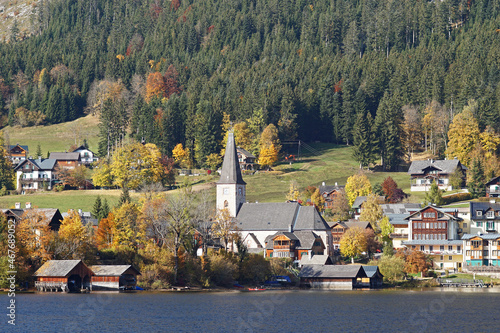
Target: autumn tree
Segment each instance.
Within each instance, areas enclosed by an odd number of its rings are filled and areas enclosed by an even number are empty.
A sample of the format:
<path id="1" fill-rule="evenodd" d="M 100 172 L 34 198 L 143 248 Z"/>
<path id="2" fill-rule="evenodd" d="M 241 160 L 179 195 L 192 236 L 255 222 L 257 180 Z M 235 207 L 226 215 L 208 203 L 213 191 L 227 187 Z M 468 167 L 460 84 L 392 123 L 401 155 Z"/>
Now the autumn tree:
<path id="1" fill-rule="evenodd" d="M 176 177 L 176 171 L 174 167 L 175 162 L 173 158 L 169 158 L 169 157 L 165 155 L 161 158 L 160 162 L 163 168 L 163 172 L 162 181 L 164 185 L 171 186 L 175 185 Z"/>
<path id="2" fill-rule="evenodd" d="M 358 256 L 367 251 L 367 242 L 366 235 L 363 229 L 359 227 L 354 227 L 348 229 L 340 239 L 340 251 L 343 256 L 347 257 L 351 257 L 351 262 L 354 263 L 354 257 Z"/>
<path id="3" fill-rule="evenodd" d="M 322 212 L 324 210 L 325 200 L 319 191 L 319 187 L 318 189 L 317 187 L 313 194 L 312 192 L 310 199 L 311 200 L 311 204 L 315 206 L 318 210 L 320 212 Z"/>
<path id="4" fill-rule="evenodd" d="M 234 233 L 237 229 L 232 217 L 231 217 L 228 209 L 225 208 L 220 210 L 218 209 L 215 214 L 214 219 L 214 223 L 212 227 L 214 237 L 216 237 L 220 239 L 224 245 L 226 252 L 229 246 L 233 239 Z"/>
<path id="5" fill-rule="evenodd" d="M 357 174 L 353 175 L 348 178 L 346 183 L 345 190 L 348 200 L 350 207 L 354 203 L 355 199 L 359 196 L 366 196 L 372 192 L 371 184 L 366 175 L 362 173 Z"/>
<path id="6" fill-rule="evenodd" d="M 380 185 L 382 186 L 382 190 L 386 199 L 387 203 L 396 203 L 402 201 L 407 195 L 400 189 L 395 181 L 389 176 L 383 181 L 384 182 Z"/>
<path id="7" fill-rule="evenodd" d="M 463 110 L 462 112 L 455 115 L 449 129 L 448 134 L 449 141 L 448 142 L 448 148 L 446 151 L 446 156 L 450 159 L 457 157 L 461 163 L 468 166 L 470 161 L 470 154 L 474 148 L 475 144 L 479 141 L 479 129 L 477 121 L 474 116 L 474 112 L 476 112 L 478 105 L 476 101 L 472 100 Z"/>
<path id="8" fill-rule="evenodd" d="M 180 167 L 185 168 L 189 168 L 190 166 L 191 161 L 190 152 L 189 148 L 184 148 L 182 144 L 183 143 L 180 143 L 176 145 L 172 151 L 172 155 L 174 159 L 175 163 L 177 163 Z"/>
<path id="9" fill-rule="evenodd" d="M 326 209 L 326 215 L 334 221 L 344 221 L 350 219 L 350 210 L 351 206 L 349 204 L 347 196 L 344 189 L 339 189 L 332 200 L 332 209 Z"/>
<path id="10" fill-rule="evenodd" d="M 422 136 L 420 115 L 416 106 L 403 106 L 404 119 L 403 126 L 404 135 L 403 145 L 406 155 L 407 160 L 411 160 L 413 153 L 418 147 L 421 142 Z"/>
<path id="11" fill-rule="evenodd" d="M 392 254 L 393 250 L 393 244 L 392 240 L 390 236 L 394 231 L 394 227 L 390 222 L 388 217 L 384 216 L 379 223 L 380 231 L 380 232 L 379 236 L 383 243 L 383 250 L 384 254 Z"/>
<path id="12" fill-rule="evenodd" d="M 405 269 L 405 261 L 403 258 L 395 256 L 389 256 L 384 254 L 379 260 L 370 262 L 370 264 L 378 265 L 380 271 L 384 278 L 388 280 L 393 282 L 402 279 L 405 275 L 404 271 Z"/>
<path id="13" fill-rule="evenodd" d="M 111 248 L 113 244 L 114 240 L 115 228 L 115 219 L 113 213 L 109 213 L 108 215 L 100 220 L 97 230 L 94 237 L 96 246 L 97 245 L 98 249 L 102 249 Z"/>
<path id="14" fill-rule="evenodd" d="M 113 177 L 111 171 L 111 167 L 109 163 L 104 159 L 103 159 L 98 162 L 98 164 L 94 167 L 94 171 L 92 175 L 92 180 L 94 185 L 100 187 L 106 187 L 104 188 L 111 187 L 113 184 Z"/>
<path id="15" fill-rule="evenodd" d="M 128 202 L 113 210 L 114 222 L 113 242 L 112 245 L 114 249 L 126 251 L 131 250 L 136 252 L 140 245 L 143 244 L 145 235 L 145 229 L 139 218 L 140 212 L 139 208 L 133 203 Z"/>
<path id="16" fill-rule="evenodd" d="M 409 273 L 415 274 L 421 272 L 424 277 L 428 270 L 432 267 L 431 260 L 424 252 L 410 249 L 399 249 L 395 256 L 404 260 L 405 264 L 404 265 L 404 272 Z"/>
<path id="17" fill-rule="evenodd" d="M 265 146 L 261 148 L 259 155 L 259 164 L 263 167 L 267 167 L 268 171 L 278 160 L 278 152 L 273 143 L 269 146 Z"/>
<path id="18" fill-rule="evenodd" d="M 300 193 L 299 194 L 298 185 L 296 181 L 291 181 L 289 187 L 289 191 L 286 196 L 286 200 L 289 201 L 297 201 Z"/>
<path id="19" fill-rule="evenodd" d="M 111 173 L 114 184 L 122 188 L 135 189 L 144 184 L 148 184 L 154 182 L 160 182 L 162 178 L 163 170 L 160 160 L 161 154 L 156 145 L 150 143 L 143 145 L 139 143 L 127 145 L 119 149 L 113 154 L 111 166 Z"/>
<path id="20" fill-rule="evenodd" d="M 52 232 L 49 227 L 49 223 L 48 218 L 42 210 L 36 209 L 26 209 L 16 227 L 16 246 L 17 248 L 19 261 L 24 261 L 25 264 L 29 266 L 38 266 L 45 260 L 49 258 L 48 247 Z"/>
<path id="21" fill-rule="evenodd" d="M 378 232 L 380 229 L 379 225 L 379 221 L 383 218 L 383 211 L 380 205 L 381 203 L 378 198 L 375 194 L 372 193 L 368 195 L 366 202 L 364 202 L 363 207 L 359 219 L 362 221 L 370 222 L 371 227 Z"/>
<path id="22" fill-rule="evenodd" d="M 366 250 L 367 254 L 371 257 L 372 254 L 376 253 L 382 249 L 382 245 L 379 241 L 378 238 L 373 229 L 368 228 L 364 230 L 366 242 Z"/>
<path id="23" fill-rule="evenodd" d="M 272 144 L 278 153 L 279 153 L 281 149 L 281 145 L 278 134 L 278 130 L 273 124 L 269 124 L 262 132 L 260 137 L 259 144 L 260 149 L 261 151 L 263 147 L 270 147 Z"/>
<path id="24" fill-rule="evenodd" d="M 13 179 L 14 181 L 14 172 L 10 158 L 9 158 L 5 143 L 4 136 L 2 131 L 0 131 L 0 189 L 4 189 L 6 190 L 14 188 Z"/>
<path id="25" fill-rule="evenodd" d="M 145 100 L 148 102 L 155 98 L 162 98 L 166 96 L 166 87 L 164 78 L 160 72 L 153 72 L 148 75 L 146 82 L 146 89 Z"/>
<path id="26" fill-rule="evenodd" d="M 209 170 L 217 170 L 218 168 L 222 163 L 222 159 L 220 155 L 215 153 L 211 153 L 213 154 L 208 155 L 206 159 L 206 164 L 209 168 Z"/>
<path id="27" fill-rule="evenodd" d="M 69 210 L 67 216 L 63 219 L 58 233 L 58 237 L 53 244 L 53 254 L 55 259 L 78 259 L 85 258 L 90 249 L 91 231 L 83 225 L 79 213 L 73 210 Z"/>

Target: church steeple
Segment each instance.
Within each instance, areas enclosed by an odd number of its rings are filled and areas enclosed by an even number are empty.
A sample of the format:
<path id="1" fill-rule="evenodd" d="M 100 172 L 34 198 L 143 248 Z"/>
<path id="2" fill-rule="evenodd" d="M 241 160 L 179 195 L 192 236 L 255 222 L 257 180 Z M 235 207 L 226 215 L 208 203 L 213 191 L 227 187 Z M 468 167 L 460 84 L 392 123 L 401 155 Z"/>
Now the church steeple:
<path id="1" fill-rule="evenodd" d="M 243 180 L 239 164 L 235 141 L 233 132 L 229 132 L 226 146 L 224 159 L 221 171 L 221 176 L 217 183 L 217 208 L 222 209 L 227 208 L 229 211 L 231 216 L 235 217 L 240 207 L 245 201 L 245 190 L 246 184 Z"/>
<path id="2" fill-rule="evenodd" d="M 233 132 L 229 132 L 225 152 L 224 159 L 221 171 L 221 176 L 217 184 L 237 184 L 246 185 L 242 177 L 238 159 L 234 136 Z"/>

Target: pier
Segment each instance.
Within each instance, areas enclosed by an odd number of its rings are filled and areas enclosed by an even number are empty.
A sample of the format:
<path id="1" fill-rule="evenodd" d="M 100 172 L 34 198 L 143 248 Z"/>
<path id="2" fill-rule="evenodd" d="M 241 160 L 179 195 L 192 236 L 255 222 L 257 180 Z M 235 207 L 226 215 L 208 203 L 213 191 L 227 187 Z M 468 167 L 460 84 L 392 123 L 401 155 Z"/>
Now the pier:
<path id="1" fill-rule="evenodd" d="M 480 288 L 489 287 L 489 284 L 485 284 L 483 280 L 479 280 L 475 279 L 474 280 L 462 279 L 448 279 L 438 278 L 437 281 L 440 285 L 442 287 L 473 287 Z"/>

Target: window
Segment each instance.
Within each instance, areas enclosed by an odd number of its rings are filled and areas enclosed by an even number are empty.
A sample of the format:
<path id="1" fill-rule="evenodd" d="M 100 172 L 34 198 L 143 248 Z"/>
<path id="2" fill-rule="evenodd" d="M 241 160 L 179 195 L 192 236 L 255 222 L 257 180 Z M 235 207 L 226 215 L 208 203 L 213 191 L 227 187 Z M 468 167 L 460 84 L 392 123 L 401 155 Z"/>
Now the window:
<path id="1" fill-rule="evenodd" d="M 426 218 L 435 218 L 435 212 L 426 212 L 428 213 L 423 213 L 423 217 Z"/>
<path id="2" fill-rule="evenodd" d="M 494 211 L 488 211 L 486 215 L 487 218 L 494 218 Z"/>
<path id="3" fill-rule="evenodd" d="M 493 250 L 492 252 L 492 256 L 497 256 L 497 250 Z"/>
<path id="4" fill-rule="evenodd" d="M 477 210 L 476 212 L 476 216 L 482 216 L 482 211 L 481 210 Z"/>
<path id="5" fill-rule="evenodd" d="M 483 250 L 483 255 L 484 257 L 488 256 L 488 250 Z"/>
<path id="6" fill-rule="evenodd" d="M 425 250 L 425 246 L 421 245 L 420 247 L 420 251 L 424 251 Z"/>
<path id="7" fill-rule="evenodd" d="M 453 250 L 453 246 L 449 245 L 448 247 L 448 251 L 452 251 Z"/>
<path id="8" fill-rule="evenodd" d="M 226 195 L 230 194 L 229 193 L 229 188 L 224 188 L 223 190 L 223 194 Z"/>
<path id="9" fill-rule="evenodd" d="M 461 246 L 457 246 L 457 252 L 461 252 Z"/>
<path id="10" fill-rule="evenodd" d="M 440 251 L 444 251 L 444 247 L 442 244 L 440 247 Z"/>
<path id="11" fill-rule="evenodd" d="M 429 229 L 429 223 L 426 223 L 426 229 Z"/>
<path id="12" fill-rule="evenodd" d="M 437 229 L 438 225 L 436 221 L 434 224 L 434 228 Z"/>
<path id="13" fill-rule="evenodd" d="M 418 224 L 418 228 L 421 229 L 422 228 L 422 224 L 420 221 Z"/>
<path id="14" fill-rule="evenodd" d="M 471 251 L 470 250 L 466 250 L 466 256 L 470 256 Z"/>
<path id="15" fill-rule="evenodd" d="M 489 230 L 493 230 L 495 229 L 494 222 L 486 222 L 486 229 Z"/>
<path id="16" fill-rule="evenodd" d="M 443 261 L 444 259 L 444 257 L 442 256 L 440 256 L 440 260 Z"/>
<path id="17" fill-rule="evenodd" d="M 467 228 L 467 223 L 463 223 L 463 228 Z"/>
<path id="18" fill-rule="evenodd" d="M 452 261 L 453 260 L 452 256 L 450 256 L 448 257 L 449 261 Z"/>
<path id="19" fill-rule="evenodd" d="M 433 249 L 433 246 L 431 246 L 433 245 L 429 246 L 429 251 L 431 251 L 432 253 Z"/>
<path id="20" fill-rule="evenodd" d="M 478 221 L 476 223 L 477 228 L 478 227 L 482 227 L 482 222 Z"/>
<path id="21" fill-rule="evenodd" d="M 438 223 L 438 228 L 441 229 L 442 227 L 441 222 Z"/>

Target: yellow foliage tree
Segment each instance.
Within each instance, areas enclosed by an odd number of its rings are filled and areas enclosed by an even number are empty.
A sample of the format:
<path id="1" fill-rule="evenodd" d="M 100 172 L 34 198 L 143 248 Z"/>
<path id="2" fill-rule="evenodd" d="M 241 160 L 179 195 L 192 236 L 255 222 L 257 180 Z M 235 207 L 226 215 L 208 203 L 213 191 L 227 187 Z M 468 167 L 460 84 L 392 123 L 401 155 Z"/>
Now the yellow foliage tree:
<path id="1" fill-rule="evenodd" d="M 113 211 L 114 218 L 114 226 L 113 241 L 112 245 L 114 248 L 121 249 L 127 248 L 136 250 L 145 240 L 145 229 L 143 224 L 139 218 L 140 212 L 137 206 L 133 203 L 128 202 Z"/>
<path id="2" fill-rule="evenodd" d="M 297 182 L 295 181 L 291 181 L 290 184 L 289 188 L 289 192 L 287 193 L 286 198 L 289 201 L 297 201 L 298 198 L 300 194 L 298 188 Z"/>
<path id="3" fill-rule="evenodd" d="M 20 256 L 32 262 L 39 262 L 42 260 L 50 258 L 47 250 L 48 244 L 52 233 L 48 225 L 49 222 L 47 217 L 44 212 L 38 209 L 29 209 L 25 211 L 16 227 L 16 247 Z"/>
<path id="4" fill-rule="evenodd" d="M 474 116 L 474 110 L 476 110 L 478 106 L 476 101 L 472 100 L 463 110 L 463 111 L 454 117 L 449 129 L 448 134 L 449 141 L 448 142 L 448 148 L 446 151 L 446 156 L 450 159 L 457 157 L 463 165 L 469 166 L 470 159 L 470 155 L 474 148 L 475 144 L 479 141 L 480 133 L 478 123 Z"/>
<path id="5" fill-rule="evenodd" d="M 318 211 L 322 212 L 324 209 L 325 200 L 319 191 L 319 188 L 315 188 L 317 189 L 312 193 L 311 198 L 311 202 L 317 207 Z"/>
<path id="6" fill-rule="evenodd" d="M 111 169 L 111 174 L 114 178 L 114 184 L 122 188 L 137 189 L 140 185 L 149 184 L 161 181 L 163 173 L 163 167 L 160 160 L 162 155 L 156 145 L 150 143 L 143 145 L 139 143 L 127 145 L 115 151 L 112 158 Z"/>
<path id="7" fill-rule="evenodd" d="M 99 223 L 99 225 L 95 235 L 95 242 L 98 248 L 98 249 L 109 248 L 112 246 L 115 232 L 116 228 L 115 223 L 115 219 L 113 213 L 109 213 L 107 217 L 102 219 Z"/>
<path id="8" fill-rule="evenodd" d="M 358 256 L 367 250 L 367 243 L 366 234 L 362 228 L 358 227 L 354 227 L 348 229 L 340 239 L 340 251 L 343 256 L 351 258 L 351 262 L 354 263 L 354 257 Z"/>
<path id="9" fill-rule="evenodd" d="M 278 161 L 278 152 L 273 143 L 271 145 L 266 147 L 266 146 L 262 147 L 259 156 L 259 164 L 264 167 L 266 167 L 269 169 L 272 165 Z"/>
<path id="10" fill-rule="evenodd" d="M 99 161 L 97 165 L 95 166 L 93 176 L 92 174 L 92 179 L 93 183 L 95 186 L 104 187 L 108 187 L 112 186 L 112 181 L 111 168 L 108 162 L 103 159 Z"/>
<path id="11" fill-rule="evenodd" d="M 67 240 L 76 240 L 81 242 L 85 240 L 87 234 L 86 230 L 81 221 L 81 218 L 79 214 L 73 210 L 69 210 L 67 215 L 62 221 L 59 231 L 59 235 L 62 239 Z"/>
<path id="12" fill-rule="evenodd" d="M 499 145 L 500 145 L 500 136 L 496 133 L 492 127 L 488 125 L 485 130 L 484 132 L 480 133 L 480 138 L 482 149 L 484 150 L 485 154 L 484 154 L 486 159 L 490 158 L 494 155 L 497 150 Z"/>
<path id="13" fill-rule="evenodd" d="M 185 168 L 189 168 L 190 166 L 190 149 L 186 147 L 184 150 L 182 143 L 180 143 L 176 145 L 172 151 L 172 155 L 174 159 L 175 162 L 181 167 Z"/>
<path id="14" fill-rule="evenodd" d="M 358 173 L 348 178 L 346 183 L 345 190 L 349 202 L 349 206 L 352 206 L 355 200 L 359 196 L 365 196 L 371 193 L 372 189 L 371 184 L 366 175 L 362 173 Z"/>
<path id="15" fill-rule="evenodd" d="M 370 193 L 366 201 L 363 205 L 363 208 L 359 217 L 360 221 L 370 222 L 372 229 L 376 231 L 380 230 L 379 222 L 383 219 L 383 211 L 379 204 L 384 203 L 379 201 L 377 195 Z"/>
<path id="16" fill-rule="evenodd" d="M 281 150 L 281 146 L 280 141 L 278 135 L 278 130 L 275 125 L 271 124 L 269 124 L 263 131 L 260 138 L 259 145 L 261 150 L 265 147 L 269 147 L 273 144 L 275 148 L 278 152 Z"/>

